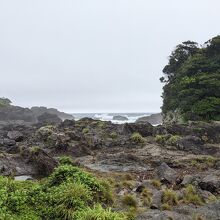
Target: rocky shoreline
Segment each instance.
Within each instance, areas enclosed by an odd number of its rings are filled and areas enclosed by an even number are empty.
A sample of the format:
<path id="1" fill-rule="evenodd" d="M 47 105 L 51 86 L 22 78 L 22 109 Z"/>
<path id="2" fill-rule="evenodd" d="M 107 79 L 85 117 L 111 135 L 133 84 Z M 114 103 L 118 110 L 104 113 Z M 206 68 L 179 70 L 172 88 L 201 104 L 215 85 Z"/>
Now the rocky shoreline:
<path id="1" fill-rule="evenodd" d="M 216 122 L 209 123 L 201 122 L 194 122 L 186 124 L 178 124 L 153 126 L 147 122 L 141 122 L 126 124 L 115 124 L 88 118 L 84 118 L 78 121 L 70 120 L 59 121 L 35 123 L 15 121 L 0 121 L 0 174 L 6 176 L 26 176 L 38 179 L 49 175 L 58 164 L 58 158 L 62 156 L 68 156 L 73 159 L 75 165 L 82 167 L 101 177 L 111 179 L 114 183 L 114 189 L 116 196 L 115 210 L 126 210 L 132 206 L 123 202 L 123 198 L 130 197 L 135 198 L 136 214 L 136 219 L 199 219 L 216 220 L 220 219 L 220 203 L 219 199 L 220 191 L 220 123 Z"/>

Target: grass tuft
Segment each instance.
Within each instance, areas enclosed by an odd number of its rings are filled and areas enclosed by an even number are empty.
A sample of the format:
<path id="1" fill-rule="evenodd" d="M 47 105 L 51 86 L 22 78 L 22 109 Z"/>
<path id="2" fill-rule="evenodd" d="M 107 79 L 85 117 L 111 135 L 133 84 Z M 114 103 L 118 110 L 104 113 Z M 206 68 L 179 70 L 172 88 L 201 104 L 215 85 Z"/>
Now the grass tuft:
<path id="1" fill-rule="evenodd" d="M 136 198 L 132 195 L 125 195 L 122 199 L 122 203 L 127 206 L 135 208 L 137 208 L 137 202 Z"/>

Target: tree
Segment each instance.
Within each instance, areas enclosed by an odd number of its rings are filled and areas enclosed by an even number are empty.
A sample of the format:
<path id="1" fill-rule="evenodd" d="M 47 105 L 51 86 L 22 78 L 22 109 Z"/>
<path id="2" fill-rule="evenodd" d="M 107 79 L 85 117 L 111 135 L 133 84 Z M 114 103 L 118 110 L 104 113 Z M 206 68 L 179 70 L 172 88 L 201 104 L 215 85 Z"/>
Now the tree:
<path id="1" fill-rule="evenodd" d="M 10 106 L 11 102 L 12 101 L 7 98 L 2 97 L 1 99 L 0 97 L 0 107 L 5 107 Z"/>
<path id="2" fill-rule="evenodd" d="M 206 42 L 204 45 L 199 47 L 197 43 L 190 41 L 184 42 L 176 47 L 169 58 L 169 62 L 163 69 L 164 76 L 160 80 L 165 84 L 163 88 L 163 103 L 162 110 L 165 115 L 169 112 L 172 112 L 178 109 L 186 120 L 220 120 L 220 36 L 217 36 Z"/>

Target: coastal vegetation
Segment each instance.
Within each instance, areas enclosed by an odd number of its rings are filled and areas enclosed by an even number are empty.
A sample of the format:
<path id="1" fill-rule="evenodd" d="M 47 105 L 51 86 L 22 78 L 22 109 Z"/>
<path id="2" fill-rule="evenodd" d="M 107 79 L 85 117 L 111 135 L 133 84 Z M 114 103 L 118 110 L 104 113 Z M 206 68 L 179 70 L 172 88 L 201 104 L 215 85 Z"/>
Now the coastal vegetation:
<path id="1" fill-rule="evenodd" d="M 168 116 L 170 112 L 179 114 L 182 120 L 220 120 L 220 36 L 217 36 L 207 41 L 202 47 L 197 42 L 187 41 L 176 46 L 175 50 L 170 55 L 168 64 L 163 68 L 164 77 L 160 78 L 161 82 L 165 83 L 163 90 L 163 103 L 162 110 L 165 116 Z"/>
<path id="2" fill-rule="evenodd" d="M 91 174 L 71 165 L 59 165 L 49 177 L 39 181 L 16 181 L 9 177 L 0 177 L 0 219 L 25 219 L 29 220 L 38 219 L 61 219 L 72 220 L 76 219 L 83 220 L 94 219 L 113 220 L 121 220 L 126 219 L 124 214 L 111 211 L 110 207 L 113 203 L 113 199 L 111 195 L 110 188 L 101 180 L 92 175 Z M 62 158 L 62 160 L 65 164 L 71 162 L 66 158 Z"/>

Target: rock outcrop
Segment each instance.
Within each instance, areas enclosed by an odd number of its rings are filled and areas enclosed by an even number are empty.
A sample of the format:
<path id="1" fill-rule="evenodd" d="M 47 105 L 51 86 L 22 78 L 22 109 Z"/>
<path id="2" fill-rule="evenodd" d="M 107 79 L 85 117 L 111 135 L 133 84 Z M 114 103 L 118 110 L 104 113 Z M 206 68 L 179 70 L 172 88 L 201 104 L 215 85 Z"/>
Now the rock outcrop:
<path id="1" fill-rule="evenodd" d="M 163 124 L 162 123 L 162 114 L 160 113 L 155 113 L 157 114 L 152 114 L 152 115 L 139 118 L 136 120 L 136 123 L 145 123 L 147 122 L 153 125 Z"/>
<path id="2" fill-rule="evenodd" d="M 62 121 L 57 115 L 53 114 L 51 114 L 46 112 L 42 114 L 37 117 L 38 123 L 45 124 L 58 124 L 62 122 Z"/>
<path id="3" fill-rule="evenodd" d="M 127 117 L 119 115 L 115 116 L 113 116 L 113 120 L 123 121 L 127 121 L 129 119 Z"/>
<path id="4" fill-rule="evenodd" d="M 16 106 L 10 106 L 6 107 L 0 107 L 0 121 L 18 121 L 20 120 L 26 122 L 30 122 L 34 123 L 37 122 L 36 118 L 31 110 L 27 108 L 24 108 Z"/>
<path id="5" fill-rule="evenodd" d="M 37 117 L 45 113 L 56 115 L 62 120 L 68 119 L 71 120 L 75 118 L 70 114 L 66 114 L 68 113 L 61 112 L 54 108 L 40 107 L 35 107 L 37 106 L 33 107 L 32 106 L 31 110 L 35 116 L 36 117 Z"/>

